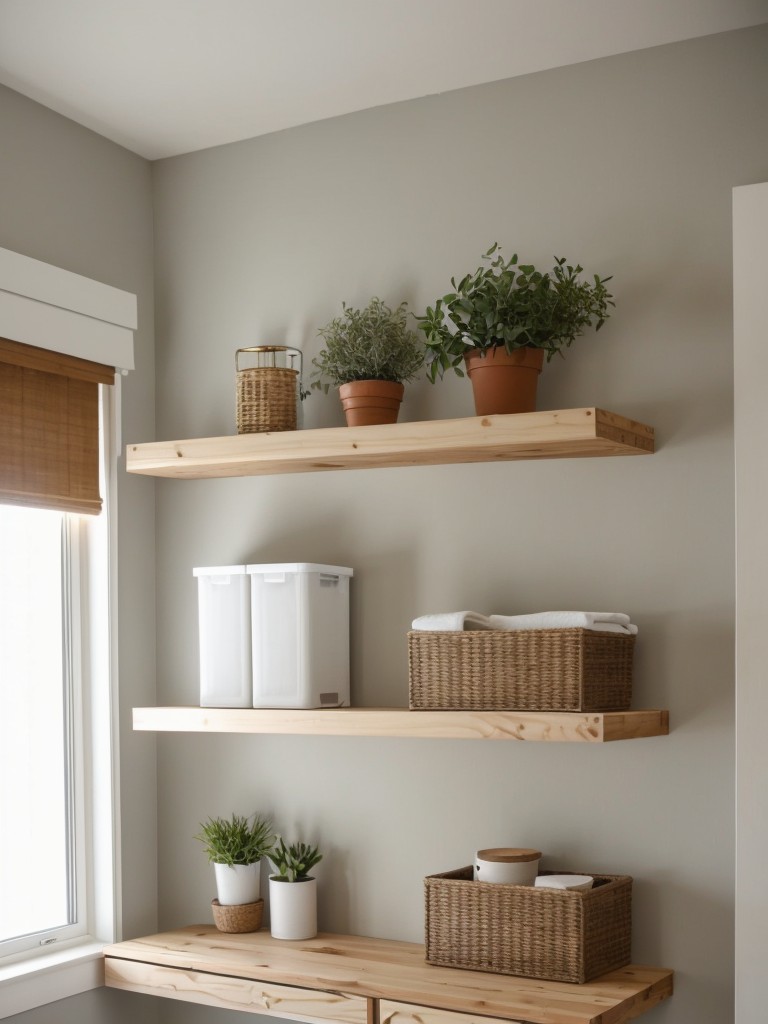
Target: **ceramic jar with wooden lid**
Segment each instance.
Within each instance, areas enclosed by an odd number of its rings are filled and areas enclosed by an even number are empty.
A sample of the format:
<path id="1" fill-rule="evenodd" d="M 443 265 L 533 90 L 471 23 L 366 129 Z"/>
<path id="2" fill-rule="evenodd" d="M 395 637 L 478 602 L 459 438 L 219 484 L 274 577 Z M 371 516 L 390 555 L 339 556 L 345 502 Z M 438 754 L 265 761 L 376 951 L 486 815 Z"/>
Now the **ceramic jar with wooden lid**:
<path id="1" fill-rule="evenodd" d="M 484 882 L 519 885 L 534 885 L 542 853 L 538 850 L 523 848 L 494 848 L 477 850 L 474 861 L 474 880 Z"/>

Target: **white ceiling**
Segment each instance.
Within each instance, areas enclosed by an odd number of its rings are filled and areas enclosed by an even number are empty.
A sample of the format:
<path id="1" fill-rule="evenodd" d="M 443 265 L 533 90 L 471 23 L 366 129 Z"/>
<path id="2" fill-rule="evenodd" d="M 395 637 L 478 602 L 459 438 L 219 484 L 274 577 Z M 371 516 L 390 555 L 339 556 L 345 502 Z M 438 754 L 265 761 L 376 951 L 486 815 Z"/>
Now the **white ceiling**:
<path id="1" fill-rule="evenodd" d="M 151 159 L 193 151 L 380 105 L 712 33 L 768 22 L 768 0 L 0 0 L 0 82 Z"/>

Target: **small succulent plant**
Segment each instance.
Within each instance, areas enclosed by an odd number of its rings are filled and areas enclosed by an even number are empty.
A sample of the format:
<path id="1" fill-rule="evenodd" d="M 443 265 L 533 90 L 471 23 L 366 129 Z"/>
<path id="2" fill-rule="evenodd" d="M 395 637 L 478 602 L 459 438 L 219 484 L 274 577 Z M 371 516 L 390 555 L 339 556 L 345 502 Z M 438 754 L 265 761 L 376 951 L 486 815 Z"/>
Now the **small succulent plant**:
<path id="1" fill-rule="evenodd" d="M 268 855 L 277 872 L 269 877 L 275 880 L 286 882 L 298 882 L 308 880 L 309 872 L 322 858 L 322 854 L 318 853 L 318 848 L 299 842 L 286 846 L 281 836 L 277 843 Z"/>

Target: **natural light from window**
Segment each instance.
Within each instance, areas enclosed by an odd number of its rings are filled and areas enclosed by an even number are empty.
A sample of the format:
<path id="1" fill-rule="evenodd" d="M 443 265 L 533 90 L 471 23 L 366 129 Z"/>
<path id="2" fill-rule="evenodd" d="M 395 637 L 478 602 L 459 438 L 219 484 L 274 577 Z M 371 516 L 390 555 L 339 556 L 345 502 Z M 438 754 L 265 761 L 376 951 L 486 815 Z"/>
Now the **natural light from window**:
<path id="1" fill-rule="evenodd" d="M 62 513 L 0 505 L 0 751 L 4 768 L 0 776 L 0 942 L 72 924 L 73 900 L 71 841 L 71 788 L 68 776 L 70 723 L 68 665 L 63 619 L 65 612 L 65 517 Z"/>

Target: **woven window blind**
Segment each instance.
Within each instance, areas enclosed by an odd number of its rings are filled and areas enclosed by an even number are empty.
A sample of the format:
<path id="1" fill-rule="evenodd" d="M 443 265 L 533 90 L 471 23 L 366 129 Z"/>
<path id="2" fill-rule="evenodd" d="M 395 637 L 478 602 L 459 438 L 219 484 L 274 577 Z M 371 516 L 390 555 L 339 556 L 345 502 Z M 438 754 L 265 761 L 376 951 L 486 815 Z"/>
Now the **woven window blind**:
<path id="1" fill-rule="evenodd" d="M 80 513 L 98 514 L 101 510 L 99 487 L 99 419 L 98 384 L 114 384 L 114 368 L 105 365 L 0 338 L 0 502 Z"/>

